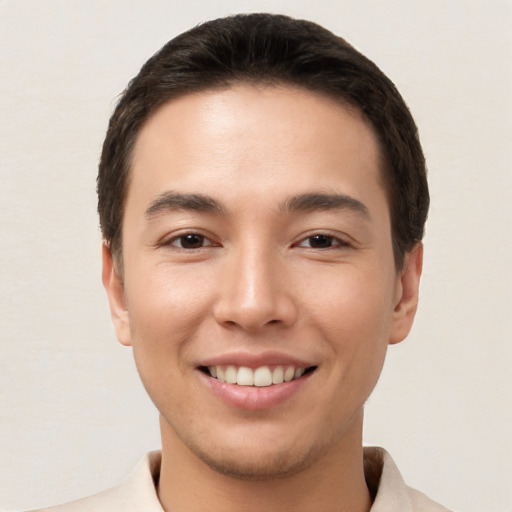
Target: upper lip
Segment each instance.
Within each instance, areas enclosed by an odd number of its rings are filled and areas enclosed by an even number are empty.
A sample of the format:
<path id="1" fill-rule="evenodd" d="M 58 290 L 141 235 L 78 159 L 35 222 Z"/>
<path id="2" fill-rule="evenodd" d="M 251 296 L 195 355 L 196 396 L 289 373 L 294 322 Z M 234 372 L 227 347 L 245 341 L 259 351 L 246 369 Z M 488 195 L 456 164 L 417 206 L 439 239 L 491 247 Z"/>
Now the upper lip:
<path id="1" fill-rule="evenodd" d="M 201 360 L 198 366 L 202 367 L 227 365 L 242 366 L 252 368 L 256 368 L 264 366 L 276 365 L 291 366 L 303 368 L 307 368 L 316 365 L 313 362 L 287 354 L 276 351 L 268 351 L 263 353 L 255 354 L 244 352 L 234 352 L 228 353 Z"/>

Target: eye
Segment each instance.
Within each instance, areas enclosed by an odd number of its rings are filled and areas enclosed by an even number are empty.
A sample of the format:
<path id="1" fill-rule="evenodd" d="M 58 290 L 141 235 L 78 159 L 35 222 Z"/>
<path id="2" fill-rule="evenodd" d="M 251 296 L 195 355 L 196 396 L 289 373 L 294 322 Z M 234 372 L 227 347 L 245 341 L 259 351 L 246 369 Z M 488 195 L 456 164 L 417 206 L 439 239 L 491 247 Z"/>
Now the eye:
<path id="1" fill-rule="evenodd" d="M 338 247 L 346 247 L 350 245 L 339 238 L 326 234 L 320 233 L 309 236 L 297 244 L 298 247 L 303 247 L 315 249 L 326 249 Z"/>
<path id="2" fill-rule="evenodd" d="M 197 249 L 213 245 L 213 243 L 206 237 L 198 233 L 186 233 L 175 237 L 170 240 L 164 245 L 168 245 L 180 248 L 181 249 L 186 249 L 190 250 Z"/>

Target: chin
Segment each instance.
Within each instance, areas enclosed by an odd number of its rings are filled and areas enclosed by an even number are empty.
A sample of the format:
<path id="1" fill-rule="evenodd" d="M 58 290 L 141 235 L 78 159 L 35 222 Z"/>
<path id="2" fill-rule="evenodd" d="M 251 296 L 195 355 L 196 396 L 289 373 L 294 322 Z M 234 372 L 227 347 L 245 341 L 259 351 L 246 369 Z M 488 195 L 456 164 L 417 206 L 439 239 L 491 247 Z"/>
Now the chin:
<path id="1" fill-rule="evenodd" d="M 206 450 L 195 447 L 190 447 L 196 456 L 200 459 L 212 470 L 223 475 L 241 480 L 254 481 L 264 481 L 290 477 L 301 472 L 314 464 L 322 455 L 325 449 L 313 446 L 310 450 L 293 447 L 277 447 L 275 443 L 266 450 L 259 447 L 246 448 L 233 450 Z"/>

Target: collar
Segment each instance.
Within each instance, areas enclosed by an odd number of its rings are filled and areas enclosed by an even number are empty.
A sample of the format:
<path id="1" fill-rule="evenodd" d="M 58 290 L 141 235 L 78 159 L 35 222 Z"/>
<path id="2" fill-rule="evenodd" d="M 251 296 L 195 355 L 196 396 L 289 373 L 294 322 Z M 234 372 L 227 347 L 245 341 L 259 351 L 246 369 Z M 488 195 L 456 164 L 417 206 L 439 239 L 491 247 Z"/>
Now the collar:
<path id="1" fill-rule="evenodd" d="M 364 447 L 364 467 L 366 480 L 374 501 L 370 512 L 415 512 L 420 493 L 407 487 L 395 463 L 387 451 L 378 447 Z M 163 512 L 156 491 L 156 486 L 159 476 L 161 460 L 161 451 L 151 451 L 143 458 L 125 481 L 116 490 L 120 499 L 119 504 L 123 504 L 125 512 L 145 510 L 147 512 Z M 430 510 L 447 510 L 441 507 L 437 508 L 435 504 L 422 495 L 421 502 L 425 499 L 435 507 Z"/>

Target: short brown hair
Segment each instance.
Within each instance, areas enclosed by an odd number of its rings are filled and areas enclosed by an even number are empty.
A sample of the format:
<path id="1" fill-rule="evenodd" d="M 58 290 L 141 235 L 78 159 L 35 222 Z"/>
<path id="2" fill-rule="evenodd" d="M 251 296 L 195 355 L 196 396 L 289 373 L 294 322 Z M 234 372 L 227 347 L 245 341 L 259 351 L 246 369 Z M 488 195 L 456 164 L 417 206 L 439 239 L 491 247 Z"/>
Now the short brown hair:
<path id="1" fill-rule="evenodd" d="M 144 64 L 138 75 L 132 79 L 122 95 L 111 118 L 102 151 L 97 182 L 99 216 L 102 234 L 117 261 L 122 261 L 122 222 L 134 144 L 142 126 L 159 107 L 171 99 L 193 92 L 229 87 L 237 83 L 286 84 L 327 95 L 358 109 L 373 128 L 380 143 L 384 181 L 386 185 L 392 225 L 392 239 L 396 268 L 403 267 L 404 256 L 423 236 L 429 201 L 425 162 L 415 123 L 404 101 L 394 85 L 377 66 L 341 38 L 317 24 L 280 15 L 264 14 L 246 14 L 217 19 L 200 25 L 172 39 Z"/>

